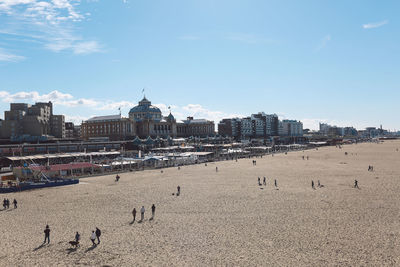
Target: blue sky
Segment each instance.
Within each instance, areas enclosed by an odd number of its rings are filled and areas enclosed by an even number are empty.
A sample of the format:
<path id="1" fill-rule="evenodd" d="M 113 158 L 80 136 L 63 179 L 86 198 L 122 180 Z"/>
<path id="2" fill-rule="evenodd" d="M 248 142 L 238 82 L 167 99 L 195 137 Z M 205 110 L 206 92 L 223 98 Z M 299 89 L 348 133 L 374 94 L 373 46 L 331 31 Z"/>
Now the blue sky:
<path id="1" fill-rule="evenodd" d="M 233 116 L 246 116 L 256 112 L 277 113 L 280 117 L 301 120 L 306 128 L 317 128 L 319 121 L 344 126 L 354 126 L 358 128 L 383 124 L 384 128 L 400 130 L 400 122 L 397 117 L 400 112 L 400 40 L 399 19 L 400 1 L 353 1 L 219 0 L 155 0 L 151 1 L 127 0 L 0 0 L 0 113 L 9 108 L 9 102 L 54 101 L 56 113 L 66 115 L 68 120 L 78 122 L 94 115 L 117 114 L 120 106 L 124 116 L 142 97 L 142 87 L 149 99 L 166 113 L 169 105 L 178 119 L 191 115 L 215 120 Z"/>

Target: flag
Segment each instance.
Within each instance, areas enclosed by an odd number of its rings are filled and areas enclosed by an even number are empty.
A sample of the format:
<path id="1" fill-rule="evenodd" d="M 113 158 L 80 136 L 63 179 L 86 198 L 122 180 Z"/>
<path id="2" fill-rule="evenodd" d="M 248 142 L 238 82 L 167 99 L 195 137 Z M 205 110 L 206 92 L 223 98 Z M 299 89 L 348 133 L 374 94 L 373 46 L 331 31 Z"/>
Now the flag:
<path id="1" fill-rule="evenodd" d="M 145 92 L 145 88 L 143 88 L 142 91 L 143 94 Z"/>

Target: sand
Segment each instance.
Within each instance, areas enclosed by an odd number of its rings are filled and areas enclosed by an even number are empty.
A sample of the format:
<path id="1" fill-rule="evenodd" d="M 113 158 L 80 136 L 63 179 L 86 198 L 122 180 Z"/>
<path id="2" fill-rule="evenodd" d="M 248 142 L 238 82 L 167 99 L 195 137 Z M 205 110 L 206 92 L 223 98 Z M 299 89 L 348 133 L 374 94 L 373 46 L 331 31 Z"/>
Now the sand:
<path id="1" fill-rule="evenodd" d="M 81 184 L 5 195 L 0 196 L 19 200 L 19 208 L 0 212 L 1 235 L 0 252 L 0 266 L 65 266 L 78 265 L 101 266 L 261 266 L 391 266 L 400 265 L 400 152 L 396 152 L 400 141 L 388 141 L 380 144 L 343 145 L 342 149 L 330 147 L 257 158 L 257 165 L 253 167 L 251 159 L 213 163 L 165 169 L 163 173 L 158 170 L 153 170 L 121 174 L 121 180 L 116 184 L 114 175 L 81 179 Z M 134 206 L 138 211 L 143 204 L 146 210 L 144 223 L 132 223 L 131 212 Z M 101 244 L 96 247 L 91 247 L 90 234 L 98 226 L 102 231 Z M 81 248 L 71 249 L 68 241 L 73 240 L 76 230 L 81 234 Z M 51 244 L 42 246 L 44 236 L 43 231 L 47 223 L 51 229 Z M 267 186 L 258 187 L 257 176 L 267 176 Z M 312 190 L 311 179 L 320 181 L 325 187 Z M 154 221 L 149 221 L 153 202 L 156 206 L 156 215 Z M 177 185 L 181 185 L 181 196 L 174 196 Z M 360 189 L 353 188 L 354 179 L 358 179 Z M 368 165 L 374 165 L 375 172 L 367 172 Z M 273 179 L 277 179 L 279 191 L 274 188 Z M 301 155 L 309 156 L 310 160 L 303 160 Z"/>

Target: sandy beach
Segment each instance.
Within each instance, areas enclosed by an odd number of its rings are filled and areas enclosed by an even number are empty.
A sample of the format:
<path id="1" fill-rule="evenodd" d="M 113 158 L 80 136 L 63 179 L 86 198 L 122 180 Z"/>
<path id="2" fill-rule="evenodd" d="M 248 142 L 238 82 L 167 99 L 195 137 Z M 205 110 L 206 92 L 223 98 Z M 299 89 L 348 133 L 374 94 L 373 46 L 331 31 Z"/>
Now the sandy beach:
<path id="1" fill-rule="evenodd" d="M 114 175 L 81 179 L 81 184 L 5 195 L 0 197 L 19 200 L 19 208 L 0 211 L 1 236 L 0 249 L 0 266 L 67 266 L 78 265 L 101 266 L 350 266 L 400 266 L 400 152 L 395 150 L 400 147 L 400 141 L 387 141 L 380 144 L 371 143 L 347 145 L 341 148 L 330 147 L 255 158 L 187 166 L 161 170 L 152 170 L 120 174 L 121 180 L 116 184 Z M 146 210 L 144 223 L 132 223 L 131 211 L 135 207 L 138 211 L 143 204 Z M 96 226 L 102 230 L 101 244 L 93 248 L 89 237 Z M 68 242 L 74 239 L 76 230 L 81 234 L 81 247 L 73 250 Z M 51 227 L 51 241 L 49 245 L 42 245 L 46 223 Z M 311 180 L 319 180 L 324 187 L 311 189 Z M 257 177 L 267 178 L 267 186 L 258 186 Z M 155 220 L 149 221 L 153 202 L 156 206 Z M 353 188 L 355 178 L 359 181 L 360 190 Z M 174 195 L 179 184 L 182 192 L 179 197 Z M 368 172 L 368 165 L 374 165 L 374 172 Z M 274 178 L 278 183 L 278 191 L 274 186 Z M 257 160 L 257 166 L 252 166 L 252 160 Z M 309 156 L 309 160 L 303 160 L 302 155 Z"/>

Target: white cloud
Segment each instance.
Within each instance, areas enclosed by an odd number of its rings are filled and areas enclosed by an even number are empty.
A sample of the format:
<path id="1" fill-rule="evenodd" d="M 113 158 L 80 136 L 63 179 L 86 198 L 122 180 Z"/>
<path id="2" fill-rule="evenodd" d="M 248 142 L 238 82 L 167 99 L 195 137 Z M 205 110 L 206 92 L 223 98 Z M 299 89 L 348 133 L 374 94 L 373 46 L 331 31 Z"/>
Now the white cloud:
<path id="1" fill-rule="evenodd" d="M 0 97 L 2 101 L 6 103 L 19 102 L 28 103 L 32 104 L 36 102 L 46 102 L 51 101 L 55 106 L 65 107 L 62 109 L 68 111 L 65 113 L 67 121 L 80 122 L 89 118 L 89 117 L 78 115 L 75 114 L 87 114 L 89 113 L 99 115 L 105 115 L 108 113 L 117 114 L 119 108 L 124 109 L 123 116 L 128 116 L 127 111 L 138 104 L 126 100 L 118 101 L 104 101 L 97 99 L 77 98 L 70 94 L 55 90 L 45 94 L 41 94 L 36 91 L 22 91 L 14 93 L 11 93 L 7 91 L 0 91 Z M 209 109 L 199 104 L 190 104 L 183 106 L 161 104 L 153 104 L 162 110 L 161 111 L 165 117 L 169 114 L 169 106 L 176 119 L 183 120 L 190 116 L 201 119 L 213 120 L 216 124 L 224 118 L 243 117 L 243 116 L 236 114 L 231 114 L 219 111 Z M 74 109 L 78 113 L 71 113 Z"/>
<path id="2" fill-rule="evenodd" d="M 22 101 L 31 102 L 44 102 L 51 101 L 57 103 L 68 100 L 72 99 L 73 97 L 72 95 L 59 92 L 59 91 L 55 90 L 47 94 L 40 95 L 37 91 L 25 92 L 24 91 L 15 93 L 13 94 L 6 91 L 0 91 L 0 95 L 2 99 L 3 102 L 18 102 Z"/>
<path id="3" fill-rule="evenodd" d="M 21 61 L 25 59 L 25 57 L 13 54 L 8 52 L 1 48 L 0 49 L 0 63 L 1 61 L 10 62 L 17 62 Z"/>
<path id="4" fill-rule="evenodd" d="M 388 20 L 384 20 L 384 21 L 372 23 L 363 24 L 362 27 L 365 29 L 369 29 L 378 28 L 383 26 L 389 23 L 389 21 Z"/>
<path id="5" fill-rule="evenodd" d="M 87 117 L 83 116 L 65 115 L 65 121 L 68 122 L 72 122 L 76 125 L 79 125 L 83 122 L 81 121 L 85 121 L 87 120 L 91 117 L 94 117 L 92 116 Z"/>
<path id="6" fill-rule="evenodd" d="M 33 41 L 41 43 L 45 48 L 56 52 L 65 51 L 69 51 L 75 54 L 84 54 L 100 52 L 102 47 L 97 41 L 87 40 L 76 33 L 76 23 L 86 19 L 89 13 L 81 14 L 78 10 L 81 0 L 0 0 L 0 14 L 5 14 L 0 34 L 13 35 L 19 37 L 21 41 Z"/>
<path id="7" fill-rule="evenodd" d="M 120 108 L 130 108 L 136 105 L 136 104 L 133 103 L 128 101 L 120 101 L 116 102 L 108 102 L 103 104 L 99 107 L 96 109 L 101 110 L 113 110 L 117 111 Z"/>
<path id="8" fill-rule="evenodd" d="M 320 41 L 319 45 L 317 46 L 316 51 L 320 51 L 322 49 L 327 46 L 327 45 L 331 40 L 331 38 L 332 40 L 331 35 L 327 34 L 329 35 L 324 36 Z"/>
<path id="9" fill-rule="evenodd" d="M 88 42 L 83 42 L 77 43 L 73 46 L 73 50 L 75 54 L 86 54 L 98 52 L 102 51 L 100 45 L 95 41 L 86 41 Z"/>

